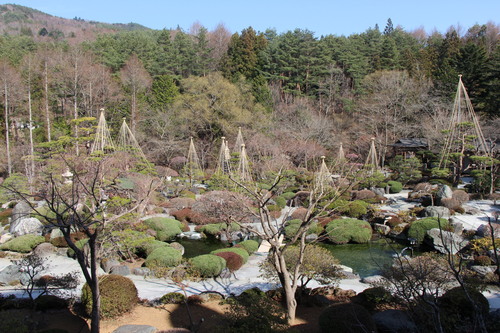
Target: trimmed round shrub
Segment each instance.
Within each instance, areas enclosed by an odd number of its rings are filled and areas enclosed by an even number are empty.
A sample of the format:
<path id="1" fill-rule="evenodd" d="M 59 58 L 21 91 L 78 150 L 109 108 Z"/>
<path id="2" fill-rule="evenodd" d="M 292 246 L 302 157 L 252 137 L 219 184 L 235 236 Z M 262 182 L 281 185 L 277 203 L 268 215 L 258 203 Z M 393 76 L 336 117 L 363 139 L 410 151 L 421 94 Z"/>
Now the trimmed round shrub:
<path id="1" fill-rule="evenodd" d="M 286 192 L 282 194 L 281 197 L 283 197 L 286 201 L 290 200 L 295 197 L 296 194 L 293 192 Z"/>
<path id="2" fill-rule="evenodd" d="M 474 306 L 467 297 L 462 287 L 456 287 L 449 290 L 442 296 L 438 300 L 438 304 L 443 314 L 443 323 L 447 331 L 454 332 L 459 331 L 463 332 L 470 331 L 470 332 L 474 331 L 474 327 L 466 327 L 472 325 L 475 314 Z M 486 316 L 488 315 L 490 307 L 487 298 L 479 291 L 472 289 L 467 289 L 468 294 L 477 307 L 477 308 L 481 315 Z"/>
<path id="3" fill-rule="evenodd" d="M 239 255 L 233 252 L 221 252 L 214 255 L 221 257 L 226 261 L 226 267 L 232 272 L 233 272 L 241 268 L 243 264 L 243 258 Z"/>
<path id="4" fill-rule="evenodd" d="M 226 266 L 226 261 L 219 256 L 211 254 L 204 254 L 206 255 L 201 255 L 191 258 L 190 261 L 191 268 L 202 277 L 212 277 L 220 275 L 223 270 Z"/>
<path id="5" fill-rule="evenodd" d="M 162 296 L 159 300 L 160 303 L 163 304 L 178 304 L 183 303 L 186 299 L 185 295 L 181 293 L 177 292 L 171 292 Z"/>
<path id="6" fill-rule="evenodd" d="M 229 248 L 224 248 L 216 250 L 211 252 L 211 254 L 215 254 L 223 252 L 233 252 L 241 256 L 243 260 L 243 263 L 246 263 L 248 261 L 249 255 L 248 253 L 245 249 L 236 247 L 231 247 Z"/>
<path id="7" fill-rule="evenodd" d="M 0 250 L 6 250 L 16 252 L 27 253 L 32 251 L 35 247 L 44 242 L 45 242 L 45 238 L 43 236 L 39 236 L 30 234 L 26 234 L 12 239 L 1 245 L 0 246 Z"/>
<path id="8" fill-rule="evenodd" d="M 277 206 L 281 209 L 285 208 L 287 200 L 287 199 L 283 198 L 285 197 L 280 196 L 276 196 L 278 197 L 274 197 L 274 201 L 275 201 Z"/>
<path id="9" fill-rule="evenodd" d="M 156 239 L 162 241 L 168 241 L 173 240 L 176 236 L 182 232 L 181 228 L 183 227 L 182 223 L 174 219 L 159 217 L 156 217 L 145 220 L 143 223 L 156 232 Z"/>
<path id="10" fill-rule="evenodd" d="M 208 236 L 215 236 L 219 235 L 222 231 L 227 229 L 228 225 L 225 223 L 218 223 L 214 224 L 207 224 L 203 226 L 201 226 L 198 230 Z M 241 230 L 241 227 L 236 223 L 231 223 L 229 227 L 231 231 L 237 231 Z"/>
<path id="11" fill-rule="evenodd" d="M 368 310 L 358 304 L 352 303 L 339 303 L 328 307 L 319 315 L 319 324 L 321 332 L 328 333 L 332 332 L 341 333 L 364 332 L 377 332 L 376 326 Z"/>
<path id="12" fill-rule="evenodd" d="M 253 240 L 246 240 L 237 244 L 236 247 L 240 247 L 243 248 L 250 254 L 254 253 L 258 249 L 259 245 L 259 244 L 257 241 Z"/>
<path id="13" fill-rule="evenodd" d="M 327 233 L 329 240 L 335 244 L 345 244 L 350 242 L 359 243 L 367 243 L 371 239 L 372 235 L 372 229 L 369 223 L 365 221 L 352 218 L 348 218 L 344 219 L 337 219 L 332 221 L 327 225 L 325 229 Z"/>
<path id="14" fill-rule="evenodd" d="M 67 301 L 64 299 L 54 295 L 42 295 L 38 297 L 34 300 L 36 310 L 41 311 L 43 311 L 55 309 L 63 309 L 67 307 Z"/>
<path id="15" fill-rule="evenodd" d="M 420 219 L 413 222 L 410 226 L 408 230 L 408 237 L 416 239 L 418 243 L 422 243 L 425 237 L 427 231 L 434 228 L 439 228 L 440 225 L 442 229 L 448 227 L 448 220 L 441 218 L 439 223 L 437 217 L 428 217 L 426 218 Z"/>
<path id="16" fill-rule="evenodd" d="M 403 187 L 402 183 L 397 181 L 388 181 L 387 184 L 388 184 L 390 193 L 398 193 L 402 191 Z"/>
<path id="17" fill-rule="evenodd" d="M 177 250 L 168 246 L 164 246 L 156 249 L 150 253 L 147 257 L 145 261 L 145 266 L 149 268 L 160 267 L 171 267 L 179 265 L 182 259 L 181 253 Z"/>
<path id="18" fill-rule="evenodd" d="M 119 316 L 132 310 L 138 302 L 138 295 L 137 290 L 132 280 L 123 276 L 111 274 L 99 277 L 100 300 L 101 304 L 100 309 L 100 314 L 102 318 L 111 318 Z M 82 289 L 81 301 L 88 316 L 90 316 L 92 308 L 92 295 L 90 287 L 86 283 Z"/>
<path id="19" fill-rule="evenodd" d="M 474 264 L 476 265 L 483 266 L 487 266 L 492 265 L 493 262 L 491 258 L 485 255 L 481 255 L 474 258 Z"/>
<path id="20" fill-rule="evenodd" d="M 142 245 L 138 250 L 139 254 L 143 253 L 146 257 L 150 255 L 152 252 L 158 248 L 165 247 L 170 247 L 169 243 L 164 242 L 157 240 L 152 240 Z"/>
<path id="21" fill-rule="evenodd" d="M 348 210 L 344 213 L 348 216 L 354 218 L 359 218 L 364 215 L 368 214 L 368 209 L 370 206 L 370 204 L 362 200 L 357 200 L 350 202 L 348 205 Z"/>
<path id="22" fill-rule="evenodd" d="M 461 205 L 469 201 L 469 194 L 463 190 L 456 190 L 452 192 L 452 198 L 458 201 L 459 203 L 459 205 Z"/>
<path id="23" fill-rule="evenodd" d="M 380 304 L 389 303 L 393 301 L 393 297 L 389 291 L 382 287 L 372 287 L 366 289 L 362 292 L 357 294 L 362 298 L 366 307 L 370 309 L 374 309 Z"/>

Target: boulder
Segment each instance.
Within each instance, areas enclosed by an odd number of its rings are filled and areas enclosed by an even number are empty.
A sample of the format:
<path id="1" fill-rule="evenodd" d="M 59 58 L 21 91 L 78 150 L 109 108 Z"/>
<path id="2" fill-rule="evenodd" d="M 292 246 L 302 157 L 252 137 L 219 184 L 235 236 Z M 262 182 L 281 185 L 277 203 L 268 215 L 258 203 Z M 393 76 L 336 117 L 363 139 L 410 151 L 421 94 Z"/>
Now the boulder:
<path id="1" fill-rule="evenodd" d="M 224 295 L 216 291 L 206 291 L 199 294 L 199 295 L 203 302 L 216 301 L 220 301 L 224 300 Z"/>
<path id="2" fill-rule="evenodd" d="M 117 265 L 110 268 L 110 274 L 120 275 L 123 276 L 130 275 L 131 273 L 130 269 L 128 266 L 124 265 Z"/>
<path id="3" fill-rule="evenodd" d="M 377 327 L 379 332 L 394 333 L 402 332 L 409 333 L 418 332 L 417 326 L 415 324 L 411 319 L 407 313 L 401 310 L 396 310 L 390 309 L 374 314 L 372 317 Z"/>
<path id="4" fill-rule="evenodd" d="M 469 244 L 469 241 L 458 235 L 452 232 L 440 230 L 439 228 L 434 228 L 427 231 L 424 241 L 425 242 L 441 253 L 446 254 L 448 253 L 448 250 L 451 254 L 455 254 Z"/>
<path id="5" fill-rule="evenodd" d="M 496 266 L 486 266 L 474 265 L 470 267 L 471 270 L 477 273 L 481 276 L 483 277 L 490 273 L 494 273 L 496 269 Z"/>
<path id="6" fill-rule="evenodd" d="M 130 325 L 124 325 L 117 328 L 112 332 L 114 333 L 155 333 L 159 330 L 157 328 L 149 325 L 134 325 L 128 324 Z"/>
<path id="7" fill-rule="evenodd" d="M 435 217 L 446 218 L 450 216 L 450 211 L 448 208 L 440 206 L 429 206 L 424 208 L 423 213 L 423 217 Z"/>
<path id="8" fill-rule="evenodd" d="M 489 225 L 487 224 L 483 224 L 478 227 L 477 231 L 476 231 L 478 236 L 483 237 L 491 237 L 491 229 Z M 492 223 L 493 233 L 495 238 L 500 238 L 500 225 Z"/>
<path id="9" fill-rule="evenodd" d="M 17 265 L 11 264 L 13 265 L 9 265 L 3 269 L 0 273 L 0 286 L 11 285 L 19 282 L 22 278 L 23 273 L 22 273 Z"/>
<path id="10" fill-rule="evenodd" d="M 6 233 L 0 236 L 0 244 L 2 244 L 10 240 L 15 237 L 13 235 L 9 233 Z"/>
<path id="11" fill-rule="evenodd" d="M 50 240 L 52 240 L 56 238 L 63 237 L 64 237 L 63 233 L 62 232 L 59 228 L 55 228 L 51 230 L 50 235 Z"/>
<path id="12" fill-rule="evenodd" d="M 475 207 L 465 204 L 461 206 L 464 210 L 464 214 L 473 215 L 481 215 L 482 213 L 483 212 L 479 209 Z"/>
<path id="13" fill-rule="evenodd" d="M 103 259 L 100 265 L 104 272 L 109 273 L 114 266 L 119 266 L 120 264 L 121 263 L 117 260 L 115 259 Z"/>
<path id="14" fill-rule="evenodd" d="M 375 275 L 371 276 L 365 277 L 361 280 L 362 283 L 371 284 L 376 284 L 381 282 L 385 279 L 383 276 L 379 275 Z"/>
<path id="15" fill-rule="evenodd" d="M 9 232 L 16 236 L 20 236 L 28 234 L 42 235 L 42 233 L 44 226 L 37 218 L 29 217 L 26 218 L 21 218 L 17 219 L 11 223 L 10 227 Z"/>
<path id="16" fill-rule="evenodd" d="M 457 235 L 462 235 L 462 234 L 464 230 L 464 226 L 463 222 L 462 222 L 457 219 L 453 217 L 452 217 L 449 219 L 450 225 L 453 229 L 453 232 Z"/>
<path id="17" fill-rule="evenodd" d="M 132 274 L 140 276 L 148 276 L 151 272 L 149 268 L 145 267 L 137 267 L 132 270 Z"/>
<path id="18" fill-rule="evenodd" d="M 380 188 L 372 187 L 369 189 L 373 192 L 378 196 L 384 197 L 384 196 L 386 193 L 384 188 Z"/>
<path id="19" fill-rule="evenodd" d="M 11 221 L 11 225 L 13 225 L 17 220 L 30 217 L 30 215 L 33 211 L 30 205 L 23 201 L 19 201 L 14 207 L 12 211 Z"/>
<path id="20" fill-rule="evenodd" d="M 185 250 L 184 246 L 177 242 L 172 242 L 171 244 L 170 242 L 170 247 L 171 247 L 181 252 L 181 255 L 184 255 L 185 251 Z"/>
<path id="21" fill-rule="evenodd" d="M 53 245 L 50 243 L 45 243 L 47 242 L 39 244 L 36 248 L 35 248 L 33 252 L 40 257 L 45 257 L 48 255 L 53 254 L 57 252 L 57 248 Z"/>
<path id="22" fill-rule="evenodd" d="M 451 188 L 447 185 L 441 185 L 436 193 L 436 198 L 439 200 L 447 198 L 452 198 L 453 196 L 453 192 Z"/>
<path id="23" fill-rule="evenodd" d="M 384 235 L 388 235 L 391 230 L 391 228 L 387 225 L 375 223 L 374 225 L 374 229 L 375 231 Z"/>

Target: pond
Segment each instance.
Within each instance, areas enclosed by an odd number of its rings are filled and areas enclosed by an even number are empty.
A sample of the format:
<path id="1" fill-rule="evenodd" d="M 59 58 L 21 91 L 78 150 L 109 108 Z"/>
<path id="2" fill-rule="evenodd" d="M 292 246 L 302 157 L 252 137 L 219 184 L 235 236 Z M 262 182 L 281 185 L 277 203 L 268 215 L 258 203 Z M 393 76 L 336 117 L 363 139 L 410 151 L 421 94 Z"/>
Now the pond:
<path id="1" fill-rule="evenodd" d="M 400 253 L 405 246 L 394 242 L 379 239 L 366 244 L 353 244 L 337 245 L 322 243 L 319 244 L 326 248 L 339 260 L 341 264 L 352 268 L 355 273 L 363 277 L 379 274 L 383 266 L 391 264 L 395 253 Z M 185 247 L 184 258 L 191 258 L 203 254 L 207 254 L 215 250 L 222 248 L 227 247 L 228 243 L 212 238 L 208 238 L 199 240 L 192 240 L 185 238 L 176 240 Z M 404 252 L 408 255 L 410 253 Z"/>
<path id="2" fill-rule="evenodd" d="M 365 244 L 354 244 L 336 245 L 323 243 L 320 245 L 326 248 L 339 260 L 341 264 L 349 267 L 353 269 L 353 271 L 361 277 L 365 277 L 379 274 L 384 266 L 391 265 L 394 255 L 401 252 L 405 246 L 394 242 L 389 241 L 389 243 L 382 239 Z M 404 255 L 409 255 L 409 252 L 405 252 Z"/>

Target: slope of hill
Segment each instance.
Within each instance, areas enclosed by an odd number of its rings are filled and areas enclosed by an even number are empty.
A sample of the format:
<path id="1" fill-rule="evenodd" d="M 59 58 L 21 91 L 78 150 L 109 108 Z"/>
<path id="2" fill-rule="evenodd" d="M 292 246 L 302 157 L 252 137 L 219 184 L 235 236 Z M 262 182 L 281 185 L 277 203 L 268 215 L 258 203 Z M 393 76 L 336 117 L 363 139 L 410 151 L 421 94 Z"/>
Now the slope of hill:
<path id="1" fill-rule="evenodd" d="M 24 35 L 32 37 L 39 41 L 52 39 L 59 40 L 66 40 L 71 43 L 77 43 L 86 40 L 93 40 L 97 34 L 136 30 L 145 30 L 150 29 L 135 23 L 123 24 L 111 24 L 92 21 L 87 21 L 80 18 L 68 19 L 53 16 L 31 8 L 13 4 L 7 4 L 5 5 L 0 5 L 0 33 L 6 35 Z"/>

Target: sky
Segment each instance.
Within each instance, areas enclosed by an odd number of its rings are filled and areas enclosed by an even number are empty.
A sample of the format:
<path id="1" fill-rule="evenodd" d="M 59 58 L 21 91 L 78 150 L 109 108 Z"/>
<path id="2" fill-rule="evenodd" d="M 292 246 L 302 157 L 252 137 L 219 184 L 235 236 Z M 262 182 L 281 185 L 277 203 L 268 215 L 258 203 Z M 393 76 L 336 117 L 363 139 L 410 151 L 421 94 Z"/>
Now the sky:
<path id="1" fill-rule="evenodd" d="M 436 30 L 444 34 L 450 26 L 461 27 L 465 31 L 475 24 L 484 24 L 490 21 L 498 24 L 500 20 L 500 0 L 416 0 L 297 0 L 193 0 L 187 1 L 177 0 L 22 0 L 13 0 L 5 3 L 13 3 L 36 9 L 51 15 L 71 19 L 77 17 L 87 20 L 109 23 L 138 23 L 152 29 L 174 28 L 178 26 L 188 32 L 193 23 L 198 22 L 209 30 L 215 29 L 217 25 L 222 23 L 233 34 L 251 26 L 257 31 L 263 32 L 270 27 L 280 33 L 298 28 L 313 31 L 316 37 L 330 34 L 340 36 L 363 32 L 378 25 L 383 32 L 388 19 L 392 20 L 394 27 L 400 26 L 408 32 L 422 27 L 429 33 Z"/>

